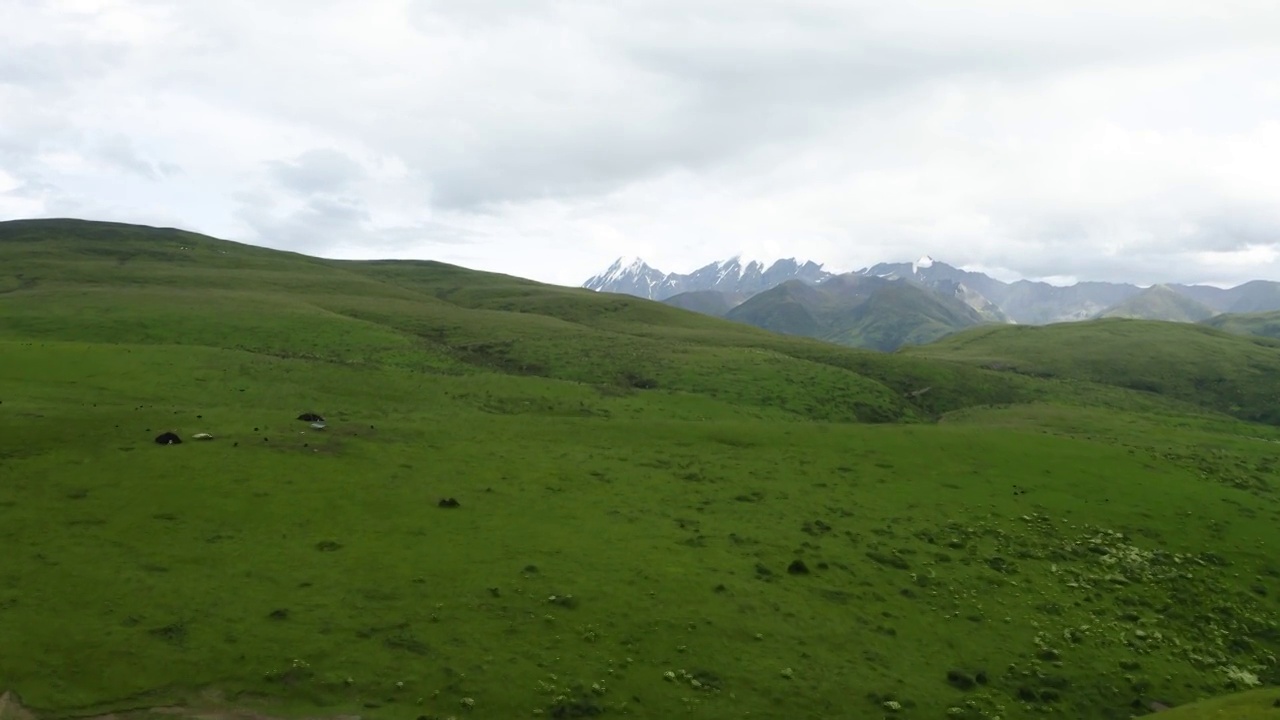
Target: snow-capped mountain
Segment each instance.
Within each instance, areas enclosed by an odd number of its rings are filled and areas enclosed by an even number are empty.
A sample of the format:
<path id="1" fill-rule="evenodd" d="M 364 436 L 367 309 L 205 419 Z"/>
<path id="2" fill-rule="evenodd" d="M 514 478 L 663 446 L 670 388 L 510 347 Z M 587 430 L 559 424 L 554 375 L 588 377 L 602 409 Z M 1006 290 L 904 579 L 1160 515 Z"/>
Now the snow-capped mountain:
<path id="1" fill-rule="evenodd" d="M 771 288 L 791 279 L 798 279 L 811 284 L 820 282 L 832 275 L 818 263 L 791 258 L 779 260 L 767 267 L 759 261 L 745 261 L 739 256 L 711 263 L 687 274 L 664 273 L 651 267 L 638 258 L 619 258 L 604 272 L 589 279 L 582 287 L 598 291 L 629 294 L 655 300 L 663 300 L 682 293 L 697 291 L 713 291 L 744 295 L 751 295 Z"/>
<path id="2" fill-rule="evenodd" d="M 790 259 L 776 261 L 767 267 L 759 261 L 745 262 L 739 257 L 712 263 L 687 274 L 663 273 L 636 259 L 622 258 L 583 285 L 592 290 L 621 293 L 662 301 L 687 293 L 697 293 L 671 302 L 682 307 L 720 310 L 710 314 L 722 315 L 752 297 L 794 279 L 816 287 L 830 278 L 865 276 L 890 280 L 903 280 L 944 297 L 959 300 L 989 322 L 1009 322 L 1034 325 L 1091 319 L 1112 310 L 1128 312 L 1121 304 L 1143 292 L 1142 288 L 1129 283 L 1081 282 L 1066 287 L 1037 281 L 1019 280 L 1008 284 L 982 273 L 960 269 L 926 255 L 912 262 L 881 263 L 846 275 L 836 275 L 824 269 L 821 264 Z M 1197 301 L 1218 312 L 1252 312 L 1280 310 L 1280 282 L 1255 281 L 1227 289 L 1194 285 L 1169 285 L 1174 293 Z"/>
<path id="3" fill-rule="evenodd" d="M 605 271 L 589 279 L 583 286 L 588 289 L 632 295 L 652 299 L 661 299 L 676 293 L 665 293 L 662 289 L 668 275 L 651 267 L 638 257 L 632 258 L 620 257 Z"/>

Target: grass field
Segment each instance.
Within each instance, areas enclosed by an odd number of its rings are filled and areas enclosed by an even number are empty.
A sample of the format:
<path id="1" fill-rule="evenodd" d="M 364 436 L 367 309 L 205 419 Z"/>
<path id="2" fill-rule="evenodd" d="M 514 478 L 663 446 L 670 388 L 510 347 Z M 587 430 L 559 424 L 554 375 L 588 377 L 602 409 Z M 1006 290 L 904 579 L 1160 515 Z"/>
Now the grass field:
<path id="1" fill-rule="evenodd" d="M 1254 422 L 1265 405 L 1184 378 L 1202 363 L 1227 379 L 1266 377 L 1280 353 L 1276 345 L 1162 323 L 1089 323 L 1096 333 L 1129 327 L 1139 345 L 1179 347 L 1185 358 L 1153 367 L 1160 393 L 1129 383 L 1135 350 L 1119 340 L 1069 364 L 1056 336 L 943 360 L 952 344 L 887 356 L 783 337 L 643 301 L 548 286 L 431 263 L 331 263 L 165 230 L 63 221 L 0 224 L 0 683 L 43 718 L 219 701 L 283 716 L 450 717 L 1123 718 L 1280 682 L 1280 505 L 1274 483 L 1278 428 Z M 1168 717 L 1223 717 L 1213 704 Z M 296 419 L 303 411 L 326 416 L 324 431 Z M 181 446 L 153 443 L 165 430 L 182 435 Z"/>

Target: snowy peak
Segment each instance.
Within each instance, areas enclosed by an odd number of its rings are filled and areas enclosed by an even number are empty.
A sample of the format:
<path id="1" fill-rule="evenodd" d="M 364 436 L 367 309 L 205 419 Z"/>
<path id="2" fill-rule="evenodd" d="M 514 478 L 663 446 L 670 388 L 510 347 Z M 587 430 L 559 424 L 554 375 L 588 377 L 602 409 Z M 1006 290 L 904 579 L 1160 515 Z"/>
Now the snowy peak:
<path id="1" fill-rule="evenodd" d="M 927 269 L 933 266 L 934 261 L 929 255 L 924 255 L 914 263 L 912 268 L 913 274 L 917 274 L 920 269 Z"/>
<path id="2" fill-rule="evenodd" d="M 651 267 L 638 257 L 620 257 L 605 271 L 587 280 L 583 287 L 597 291 L 619 292 L 657 300 L 657 294 L 666 278 L 665 274 Z"/>
<path id="3" fill-rule="evenodd" d="M 730 258 L 710 263 L 687 274 L 665 273 L 653 268 L 637 258 L 619 258 L 607 270 L 584 283 L 584 287 L 598 291 L 621 293 L 658 300 L 693 291 L 713 291 L 734 294 L 754 294 L 771 288 L 788 280 L 797 279 L 814 285 L 832 275 L 819 264 L 810 261 L 800 262 L 793 258 L 775 261 L 770 266 L 758 260 L 744 260 L 741 254 Z"/>

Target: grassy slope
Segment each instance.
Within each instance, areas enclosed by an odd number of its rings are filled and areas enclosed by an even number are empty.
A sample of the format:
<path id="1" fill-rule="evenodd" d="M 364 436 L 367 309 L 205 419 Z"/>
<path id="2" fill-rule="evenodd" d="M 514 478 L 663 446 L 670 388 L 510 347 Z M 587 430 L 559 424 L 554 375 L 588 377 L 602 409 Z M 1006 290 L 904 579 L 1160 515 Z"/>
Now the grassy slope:
<path id="1" fill-rule="evenodd" d="M 1280 311 L 1253 313 L 1232 313 L 1219 315 L 1203 322 L 1207 325 L 1228 332 L 1245 335 L 1252 335 L 1280 339 Z"/>
<path id="2" fill-rule="evenodd" d="M 911 350 L 916 356 L 961 361 L 978 366 L 1004 369 L 1032 375 L 1077 379 L 1135 389 L 1191 403 L 1248 420 L 1280 423 L 1280 346 L 1275 340 L 1236 336 L 1204 326 L 1150 321 L 1110 319 L 1039 327 L 1018 326 L 981 328 L 954 335 L 933 345 Z"/>
<path id="3" fill-rule="evenodd" d="M 1270 551 L 1280 513 L 1270 483 L 1275 432 L 1144 394 L 1071 380 L 1049 381 L 906 356 L 863 353 L 771 334 L 637 300 L 557 288 L 430 263 L 329 263 L 175 233 L 74 223 L 0 224 L 0 265 L 14 289 L 0 303 L 0 638 L 0 679 L 36 708 L 55 715 L 174 702 L 210 686 L 283 712 L 355 712 L 374 717 L 454 716 L 471 697 L 477 718 L 598 710 L 637 716 L 938 717 L 954 706 L 962 717 L 1129 717 L 1133 700 L 1156 698 L 1179 704 L 1229 689 L 1232 666 L 1273 682 L 1280 572 Z M 159 448 L 150 439 L 161 430 L 215 433 L 217 441 Z M 948 670 L 986 670 L 989 684 L 962 691 L 947 682 Z M 303 409 L 325 413 L 331 427 L 318 434 L 292 418 Z M 946 413 L 942 424 L 846 424 L 847 419 L 920 420 Z M 457 511 L 434 506 L 445 495 L 462 500 Z M 812 571 L 802 576 L 785 571 L 798 558 Z"/>

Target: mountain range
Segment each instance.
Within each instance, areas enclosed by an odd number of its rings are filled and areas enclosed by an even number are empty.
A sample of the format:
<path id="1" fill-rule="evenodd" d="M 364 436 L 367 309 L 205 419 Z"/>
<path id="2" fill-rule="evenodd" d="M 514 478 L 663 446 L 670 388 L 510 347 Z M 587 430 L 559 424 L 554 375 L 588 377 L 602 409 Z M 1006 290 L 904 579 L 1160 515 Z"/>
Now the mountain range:
<path id="1" fill-rule="evenodd" d="M 1225 313 L 1253 313 L 1280 310 L 1280 283 L 1258 280 L 1227 289 L 1204 285 L 1161 284 L 1145 288 L 1130 283 L 1082 282 L 1065 287 L 1027 280 L 1006 283 L 982 273 L 961 269 L 925 256 L 914 262 L 882 263 L 850 273 L 833 273 L 819 263 L 788 258 L 768 264 L 736 257 L 703 266 L 689 274 L 665 273 L 636 258 L 622 258 L 582 285 L 588 289 L 633 295 L 783 333 L 807 336 L 853 346 L 890 351 L 906 344 L 925 344 L 960 329 L 984 323 L 1046 324 L 1110 317 L 1202 323 Z"/>

